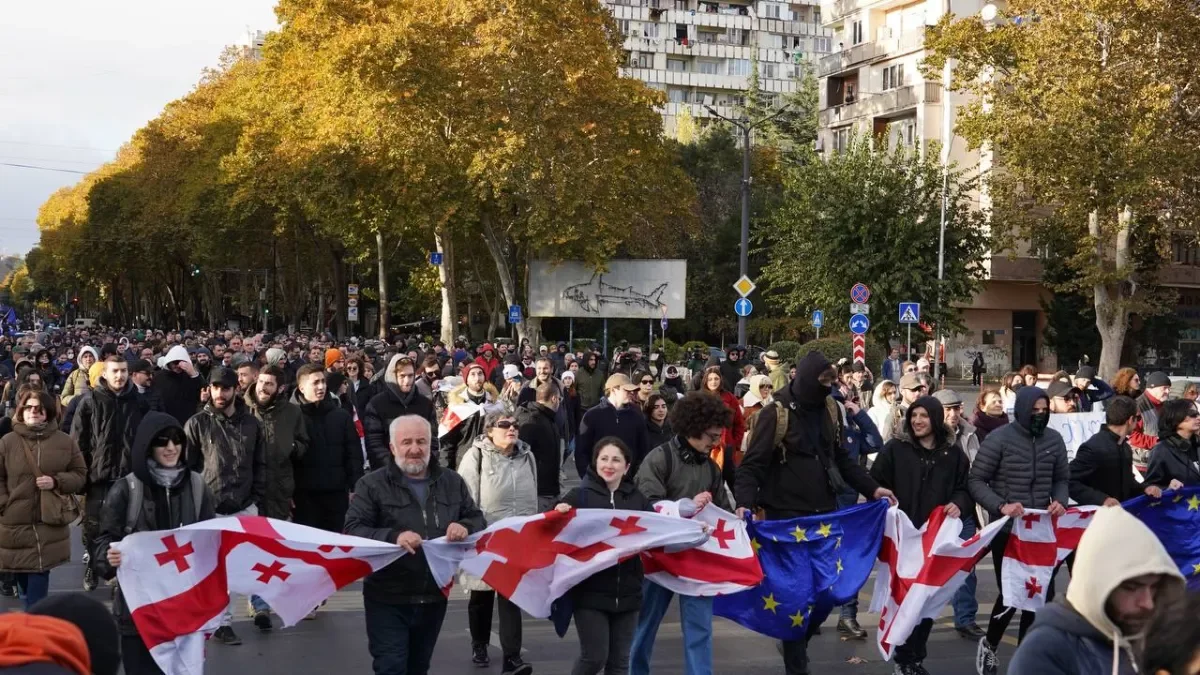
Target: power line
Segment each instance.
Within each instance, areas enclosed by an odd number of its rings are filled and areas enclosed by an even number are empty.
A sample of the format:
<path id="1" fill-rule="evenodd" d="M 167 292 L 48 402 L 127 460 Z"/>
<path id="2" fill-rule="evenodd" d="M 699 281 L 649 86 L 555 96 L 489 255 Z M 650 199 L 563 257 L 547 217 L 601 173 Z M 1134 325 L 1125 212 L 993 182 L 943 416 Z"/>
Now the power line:
<path id="1" fill-rule="evenodd" d="M 86 150 L 97 152 L 114 153 L 118 151 L 114 149 L 102 149 L 83 146 L 79 146 L 55 144 L 15 141 L 0 140 L 0 144 L 17 145 L 34 146 L 60 148 Z"/>
<path id="2" fill-rule="evenodd" d="M 48 167 L 4 162 L 0 162 L 0 166 L 6 166 L 18 168 L 33 169 L 85 175 L 91 172 L 85 171 Z"/>
<path id="3" fill-rule="evenodd" d="M 41 157 L 15 156 L 4 155 L 0 156 L 0 160 L 13 161 L 27 161 L 42 162 L 82 164 L 92 166 L 98 166 L 103 164 L 107 160 L 81 160 L 61 159 Z"/>

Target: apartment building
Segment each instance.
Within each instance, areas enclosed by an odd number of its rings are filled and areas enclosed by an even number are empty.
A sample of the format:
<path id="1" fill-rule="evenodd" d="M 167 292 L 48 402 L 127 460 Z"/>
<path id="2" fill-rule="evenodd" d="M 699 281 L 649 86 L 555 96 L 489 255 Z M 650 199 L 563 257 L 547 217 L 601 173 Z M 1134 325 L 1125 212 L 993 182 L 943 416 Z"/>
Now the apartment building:
<path id="1" fill-rule="evenodd" d="M 830 32 L 822 24 L 821 9 L 815 0 L 808 2 L 775 2 L 748 0 L 713 2 L 705 0 L 604 0 L 618 24 L 627 58 L 621 74 L 645 81 L 648 86 L 665 92 L 668 101 L 663 108 L 664 134 L 676 136 L 680 119 L 690 117 L 699 128 L 712 121 L 706 104 L 724 116 L 735 117 L 740 114 L 755 58 L 759 66 L 759 87 L 771 100 L 795 91 L 802 69 L 834 49 Z"/>

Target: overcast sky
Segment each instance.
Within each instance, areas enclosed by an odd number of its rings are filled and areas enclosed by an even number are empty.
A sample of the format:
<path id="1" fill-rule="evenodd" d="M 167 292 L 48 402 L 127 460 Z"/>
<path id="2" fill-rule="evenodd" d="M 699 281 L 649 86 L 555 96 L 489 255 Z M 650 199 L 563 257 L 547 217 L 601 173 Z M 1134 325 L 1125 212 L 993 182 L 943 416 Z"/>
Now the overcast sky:
<path id="1" fill-rule="evenodd" d="M 225 45 L 244 43 L 247 30 L 270 30 L 277 27 L 273 9 L 276 0 L 5 0 L 0 11 L 0 253 L 24 254 L 39 240 L 35 219 L 39 207 L 54 190 L 78 182 L 80 174 L 6 165 L 17 164 L 87 172 L 113 157 L 117 148 L 172 100 L 185 95 L 198 80 L 203 68 L 215 65 Z"/>

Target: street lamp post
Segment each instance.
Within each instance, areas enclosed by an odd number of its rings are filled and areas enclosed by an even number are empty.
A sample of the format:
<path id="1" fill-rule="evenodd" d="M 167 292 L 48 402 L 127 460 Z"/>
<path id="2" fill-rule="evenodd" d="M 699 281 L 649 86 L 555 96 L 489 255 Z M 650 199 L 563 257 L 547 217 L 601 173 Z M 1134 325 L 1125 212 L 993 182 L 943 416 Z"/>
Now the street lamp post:
<path id="1" fill-rule="evenodd" d="M 752 123 L 744 113 L 740 119 L 735 120 L 722 115 L 706 103 L 704 107 L 710 114 L 731 124 L 741 132 L 743 144 L 743 164 L 742 168 L 740 253 L 739 258 L 740 276 L 748 276 L 748 247 L 750 214 L 751 176 L 750 168 L 751 156 L 751 133 L 756 128 L 776 117 L 787 109 L 789 104 L 785 103 L 777 111 Z M 747 344 L 746 329 L 746 317 L 738 316 L 738 344 L 743 346 Z"/>
<path id="2" fill-rule="evenodd" d="M 943 69 L 942 125 L 941 136 L 942 193 L 938 250 L 938 268 L 937 309 L 941 313 L 942 307 L 944 268 L 945 236 L 949 205 L 949 178 L 950 152 L 953 139 L 952 127 L 951 82 L 953 67 L 950 58 L 946 58 Z M 935 322 L 934 365 L 934 383 L 940 386 L 940 378 L 945 375 L 941 371 L 941 348 L 942 334 L 940 320 Z M 951 11 L 950 0 L 944 0 L 944 13 L 948 15 Z"/>

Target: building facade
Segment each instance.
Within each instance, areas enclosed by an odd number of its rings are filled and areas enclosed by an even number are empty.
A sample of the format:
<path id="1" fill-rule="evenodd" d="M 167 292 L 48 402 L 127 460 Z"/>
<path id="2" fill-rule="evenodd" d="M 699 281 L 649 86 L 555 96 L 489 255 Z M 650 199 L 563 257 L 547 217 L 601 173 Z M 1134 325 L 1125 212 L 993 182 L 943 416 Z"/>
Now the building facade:
<path id="1" fill-rule="evenodd" d="M 816 0 L 809 2 L 773 2 L 750 0 L 711 2 L 704 0 L 603 0 L 616 18 L 627 56 L 621 75 L 636 78 L 665 93 L 668 100 L 663 109 L 664 133 L 675 138 L 690 120 L 701 128 L 713 118 L 705 105 L 728 117 L 738 117 L 756 59 L 759 67 L 759 89 L 766 93 L 767 101 L 794 92 L 806 66 L 832 51 L 831 32 L 822 25 L 821 9 Z"/>

